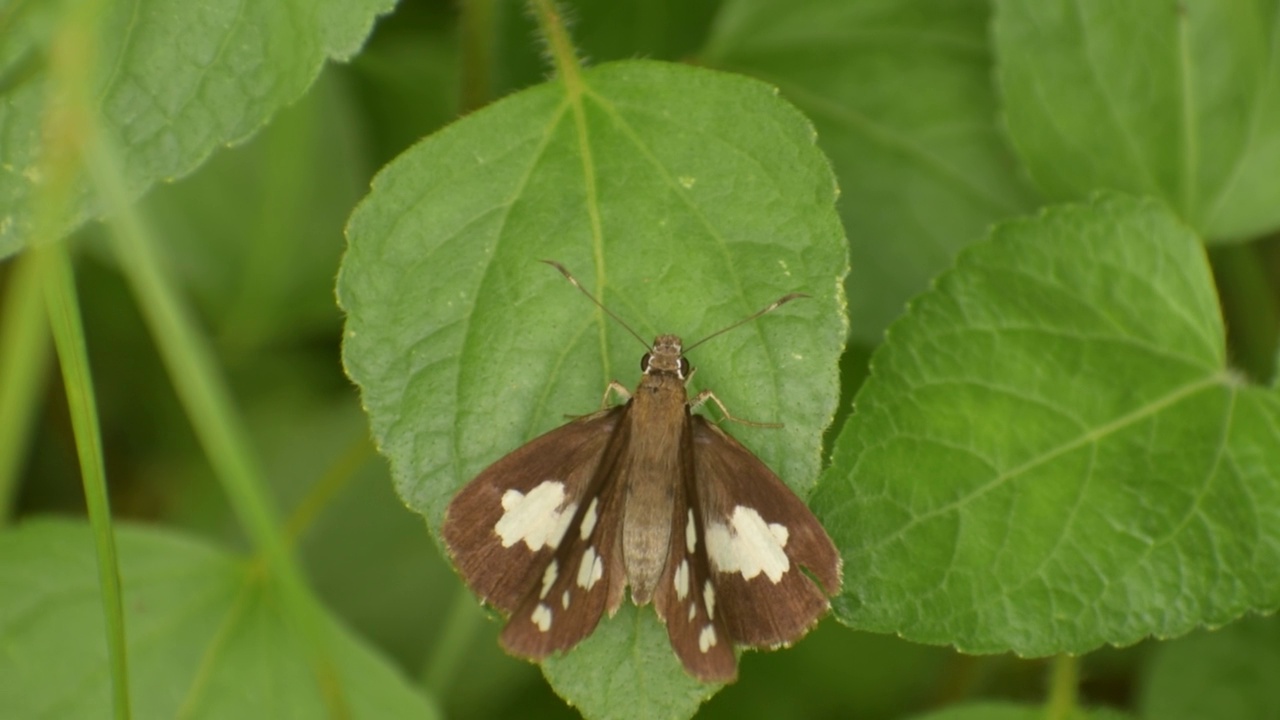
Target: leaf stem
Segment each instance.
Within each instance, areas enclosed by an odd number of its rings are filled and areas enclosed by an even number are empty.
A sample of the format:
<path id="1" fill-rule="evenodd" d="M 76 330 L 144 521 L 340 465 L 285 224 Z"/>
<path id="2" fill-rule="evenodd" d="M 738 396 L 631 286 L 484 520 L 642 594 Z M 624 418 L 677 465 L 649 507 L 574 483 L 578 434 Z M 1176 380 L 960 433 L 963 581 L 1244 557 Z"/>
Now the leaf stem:
<path id="1" fill-rule="evenodd" d="M 102 443 L 95 398 L 71 263 L 68 257 L 65 243 L 49 243 L 35 250 L 40 277 L 45 291 L 45 302 L 62 372 L 79 461 L 88 515 L 94 536 L 113 691 L 114 717 L 123 719 L 131 716 L 125 629 L 121 583 L 106 482 Z"/>
<path id="2" fill-rule="evenodd" d="M 547 45 L 556 73 L 564 83 L 571 97 L 575 97 L 581 93 L 583 88 L 580 73 L 580 62 L 565 25 L 562 14 L 553 0 L 530 0 L 530 7 L 536 19 L 540 31 Z"/>
<path id="3" fill-rule="evenodd" d="M 1078 657 L 1067 654 L 1061 654 L 1054 657 L 1051 664 L 1051 675 L 1048 700 L 1045 714 L 1046 720 L 1066 720 L 1074 714 L 1077 705 Z"/>
<path id="4" fill-rule="evenodd" d="M 80 2 L 60 15 L 47 53 L 49 91 L 40 121 L 43 145 L 39 167 L 44 180 L 38 191 L 29 262 L 35 283 L 44 291 L 44 302 L 32 302 L 33 307 L 43 307 L 59 358 L 77 452 L 88 516 L 94 539 L 112 695 L 112 713 L 117 720 L 126 720 L 132 716 L 121 580 L 107 488 L 101 434 L 73 270 L 65 241 L 58 241 L 65 229 L 68 206 L 81 179 L 83 154 L 91 136 L 92 117 L 88 76 L 97 52 L 103 1 Z"/>

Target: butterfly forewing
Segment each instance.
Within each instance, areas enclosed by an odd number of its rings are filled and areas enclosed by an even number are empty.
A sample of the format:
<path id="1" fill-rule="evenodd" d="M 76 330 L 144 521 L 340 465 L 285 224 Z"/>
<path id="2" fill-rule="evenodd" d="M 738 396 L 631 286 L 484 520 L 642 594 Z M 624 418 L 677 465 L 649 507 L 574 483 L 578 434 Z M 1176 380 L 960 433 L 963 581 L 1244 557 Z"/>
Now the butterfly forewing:
<path id="1" fill-rule="evenodd" d="M 500 636 L 503 646 L 512 654 L 540 660 L 554 652 L 566 650 L 577 644 L 593 631 L 607 609 L 612 616 L 621 603 L 627 578 L 620 548 L 621 518 L 624 488 L 618 480 L 618 468 L 625 456 L 630 436 L 628 421 L 630 406 L 617 409 L 619 426 L 607 443 L 565 534 L 548 561 L 540 564 L 539 581 L 528 589 L 519 605 L 512 613 Z"/>
<path id="2" fill-rule="evenodd" d="M 838 593 L 841 582 L 841 559 L 828 535 L 806 505 L 764 464 L 738 442 L 700 416 L 692 416 L 691 427 L 697 498 L 705 527 L 705 549 L 715 593 L 717 619 L 721 617 L 731 638 L 736 644 L 768 648 L 788 644 L 802 637 L 829 608 L 828 596 Z"/>
<path id="3" fill-rule="evenodd" d="M 626 409 L 618 407 L 581 418 L 547 433 L 503 457 L 481 473 L 455 496 L 447 508 L 442 533 L 448 550 L 464 581 L 484 602 L 510 615 L 526 601 L 531 588 L 538 589 L 562 539 L 569 540 L 579 531 L 589 503 L 583 503 L 610 441 L 618 442 L 614 432 Z M 600 508 L 596 508 L 597 527 Z"/>

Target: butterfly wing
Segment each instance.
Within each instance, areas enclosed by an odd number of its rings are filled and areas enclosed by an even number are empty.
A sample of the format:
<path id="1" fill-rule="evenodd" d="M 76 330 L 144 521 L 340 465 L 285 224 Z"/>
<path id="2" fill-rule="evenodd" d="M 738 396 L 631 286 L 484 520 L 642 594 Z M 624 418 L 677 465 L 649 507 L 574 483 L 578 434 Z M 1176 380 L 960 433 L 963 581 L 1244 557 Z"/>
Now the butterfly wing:
<path id="1" fill-rule="evenodd" d="M 482 472 L 456 495 L 446 510 L 443 533 L 447 549 L 467 585 L 486 602 L 509 616 L 501 641 L 514 654 L 537 659 L 576 644 L 594 629 L 606 607 L 613 612 L 621 601 L 626 574 L 617 555 L 618 514 L 622 497 L 608 480 L 629 439 L 628 406 L 623 405 L 582 418 L 548 432 L 504 457 Z"/>
<path id="2" fill-rule="evenodd" d="M 697 481 L 693 488 L 705 527 L 703 534 L 717 609 L 716 615 L 735 644 L 758 647 L 775 647 L 792 643 L 802 637 L 829 608 L 828 596 L 838 594 L 841 584 L 841 559 L 832 541 L 809 509 L 770 469 L 742 445 L 701 416 L 691 416 L 692 454 Z"/>
<path id="3" fill-rule="evenodd" d="M 671 539 L 665 567 L 654 598 L 655 609 L 666 626 L 672 648 L 689 674 L 705 683 L 729 683 L 737 678 L 737 660 L 722 608 L 717 606 L 717 597 L 705 543 L 705 519 L 702 504 L 697 501 L 697 473 L 693 427 L 687 412 L 680 450 L 680 480 L 674 504 Z"/>

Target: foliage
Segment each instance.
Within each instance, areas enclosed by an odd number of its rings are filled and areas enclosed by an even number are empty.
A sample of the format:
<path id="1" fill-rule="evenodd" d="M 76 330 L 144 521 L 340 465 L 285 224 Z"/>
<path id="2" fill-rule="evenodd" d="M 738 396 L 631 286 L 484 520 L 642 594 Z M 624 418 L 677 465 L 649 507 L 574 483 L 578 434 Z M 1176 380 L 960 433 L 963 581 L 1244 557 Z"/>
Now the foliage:
<path id="1" fill-rule="evenodd" d="M 0 714 L 17 717 L 548 716 L 631 717 L 1268 717 L 1275 714 L 1276 619 L 1280 595 L 1280 402 L 1274 384 L 1280 202 L 1280 3 L 1071 0 L 730 0 L 602 2 L 506 4 L 264 3 L 83 0 L 0 3 L 0 329 L 0 640 Z M 736 416 L 785 425 L 730 428 L 816 509 L 845 558 L 845 586 L 828 621 L 793 649 L 743 655 L 741 681 L 727 688 L 703 687 L 682 673 L 651 610 L 627 606 L 578 648 L 537 668 L 500 654 L 493 623 L 451 572 L 438 547 L 438 528 L 451 493 L 488 463 L 533 435 L 595 408 L 608 380 L 634 385 L 640 346 L 541 260 L 558 259 L 639 332 L 703 336 L 794 290 L 811 296 L 693 351 L 697 388 L 712 388 Z"/>

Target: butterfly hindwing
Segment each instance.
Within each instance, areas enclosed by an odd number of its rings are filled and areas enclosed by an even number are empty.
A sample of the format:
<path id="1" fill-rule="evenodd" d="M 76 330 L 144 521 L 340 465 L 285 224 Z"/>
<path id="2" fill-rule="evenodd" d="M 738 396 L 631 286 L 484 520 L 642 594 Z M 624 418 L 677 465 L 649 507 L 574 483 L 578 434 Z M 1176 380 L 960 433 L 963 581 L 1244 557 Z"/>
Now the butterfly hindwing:
<path id="1" fill-rule="evenodd" d="M 702 417 L 694 415 L 691 423 L 697 497 L 705 527 L 705 545 L 718 611 L 734 644 L 768 648 L 790 644 L 804 635 L 829 608 L 828 596 L 838 593 L 841 583 L 841 559 L 830 538 L 805 504 L 774 473 L 741 444 Z"/>

